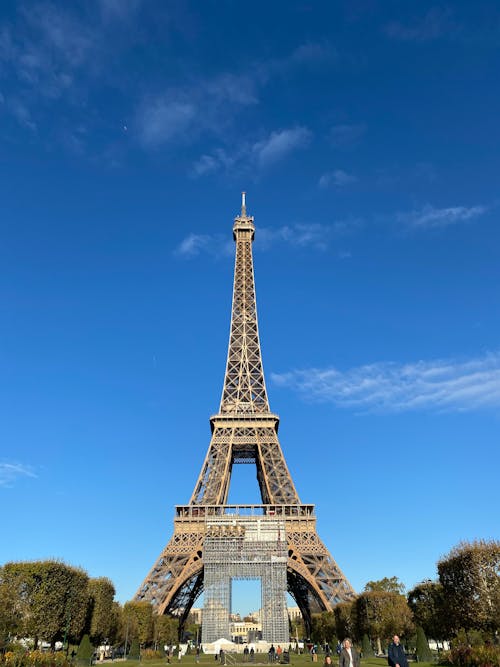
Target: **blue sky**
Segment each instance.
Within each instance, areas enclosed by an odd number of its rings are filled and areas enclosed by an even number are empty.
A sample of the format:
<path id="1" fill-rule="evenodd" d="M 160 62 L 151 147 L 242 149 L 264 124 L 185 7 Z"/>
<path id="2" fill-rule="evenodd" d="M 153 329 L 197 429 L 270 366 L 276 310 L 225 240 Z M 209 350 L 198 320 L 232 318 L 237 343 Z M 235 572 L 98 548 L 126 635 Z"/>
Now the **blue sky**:
<path id="1" fill-rule="evenodd" d="M 90 0 L 86 2 L 4 2 L 0 7 L 0 267 L 0 482 L 2 534 L 0 561 L 56 557 L 114 581 L 120 601 L 130 599 L 172 533 L 173 505 L 188 502 L 210 439 L 208 416 L 218 410 L 227 351 L 233 271 L 231 224 L 244 189 L 257 227 L 254 251 L 261 340 L 271 408 L 281 416 L 280 441 L 302 502 L 316 503 L 319 533 L 357 591 L 369 580 L 397 575 L 408 587 L 435 574 L 435 561 L 462 539 L 499 538 L 500 390 L 499 76 L 500 14 L 496 1 L 439 3 L 354 0 L 343 2 L 156 2 L 152 0 Z M 254 472 L 242 466 L 235 469 L 230 495 L 233 502 L 259 502 Z M 241 592 L 241 612 L 258 603 Z"/>

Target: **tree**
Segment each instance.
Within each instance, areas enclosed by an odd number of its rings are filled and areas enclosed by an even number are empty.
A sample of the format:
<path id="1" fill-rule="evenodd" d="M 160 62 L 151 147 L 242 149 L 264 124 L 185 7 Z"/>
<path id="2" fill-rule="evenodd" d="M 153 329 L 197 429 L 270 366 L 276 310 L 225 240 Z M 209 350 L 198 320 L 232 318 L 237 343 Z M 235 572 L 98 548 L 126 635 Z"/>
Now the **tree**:
<path id="1" fill-rule="evenodd" d="M 323 612 L 318 614 L 313 614 L 312 619 L 312 628 L 311 639 L 319 644 L 323 644 L 325 641 L 332 645 L 336 637 L 336 620 L 333 612 Z"/>
<path id="2" fill-rule="evenodd" d="M 44 639 L 54 647 L 56 641 L 70 636 L 79 639 L 84 628 L 88 609 L 88 575 L 82 570 L 57 561 L 36 561 L 21 563 L 7 563 L 2 570 L 3 583 L 15 594 L 19 618 L 17 630 L 25 636 L 34 638 L 36 647 L 39 639 Z"/>
<path id="3" fill-rule="evenodd" d="M 90 636 L 93 642 L 97 645 L 101 643 L 104 639 L 111 639 L 114 618 L 113 613 L 113 604 L 115 592 L 115 588 L 110 580 L 106 578 L 89 579 L 88 586 L 90 605 Z"/>
<path id="4" fill-rule="evenodd" d="M 137 639 L 141 645 L 152 641 L 153 637 L 153 609 L 151 603 L 144 601 L 138 602 L 126 602 L 123 609 L 124 622 L 128 628 L 128 636 L 130 640 Z"/>
<path id="5" fill-rule="evenodd" d="M 18 604 L 18 596 L 13 582 L 6 579 L 3 573 L 4 568 L 0 568 L 0 651 L 4 648 L 7 643 L 10 636 L 17 634 L 21 626 L 21 611 Z"/>
<path id="6" fill-rule="evenodd" d="M 479 540 L 472 542 L 462 542 L 451 550 L 449 554 L 438 562 L 438 574 L 443 590 L 446 607 L 455 632 L 462 628 L 466 631 L 474 629 L 486 631 L 494 635 L 500 630 L 500 541 L 491 541 Z"/>
<path id="7" fill-rule="evenodd" d="M 424 631 L 422 627 L 418 625 L 417 629 L 416 644 L 416 649 L 417 657 L 419 662 L 430 662 L 432 659 L 432 653 L 429 647 L 427 639 Z"/>
<path id="8" fill-rule="evenodd" d="M 389 578 L 385 577 L 380 580 L 370 581 L 365 585 L 364 592 L 370 592 L 379 591 L 399 594 L 402 595 L 405 591 L 405 587 L 403 583 L 395 576 Z"/>
<path id="9" fill-rule="evenodd" d="M 448 617 L 448 613 L 444 601 L 444 594 L 442 584 L 428 580 L 416 585 L 408 594 L 408 604 L 414 616 L 415 623 L 423 628 L 425 635 L 434 639 L 442 641 L 450 637 L 450 631 Z"/>
<path id="10" fill-rule="evenodd" d="M 154 636 L 155 642 L 159 647 L 170 646 L 176 644 L 178 637 L 178 619 L 167 615 L 157 615 L 155 614 L 153 618 L 154 626 Z"/>
<path id="11" fill-rule="evenodd" d="M 341 641 L 347 637 L 352 637 L 354 633 L 353 610 L 353 602 L 338 603 L 334 608 L 334 613 L 336 629 L 336 635 Z"/>
<path id="12" fill-rule="evenodd" d="M 405 597 L 396 593 L 380 591 L 363 592 L 354 602 L 356 635 L 361 638 L 365 633 L 377 642 L 377 652 L 382 653 L 381 638 L 396 634 L 403 636 L 413 630 L 412 614 Z"/>

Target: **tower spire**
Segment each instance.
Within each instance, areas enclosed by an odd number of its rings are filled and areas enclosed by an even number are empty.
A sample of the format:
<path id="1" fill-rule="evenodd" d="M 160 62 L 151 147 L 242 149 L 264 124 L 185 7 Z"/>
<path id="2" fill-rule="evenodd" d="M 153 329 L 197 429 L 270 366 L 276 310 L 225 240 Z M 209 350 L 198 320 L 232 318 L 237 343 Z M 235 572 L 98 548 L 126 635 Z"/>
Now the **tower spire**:
<path id="1" fill-rule="evenodd" d="M 246 193 L 244 190 L 242 193 L 241 218 L 242 217 L 246 217 Z"/>

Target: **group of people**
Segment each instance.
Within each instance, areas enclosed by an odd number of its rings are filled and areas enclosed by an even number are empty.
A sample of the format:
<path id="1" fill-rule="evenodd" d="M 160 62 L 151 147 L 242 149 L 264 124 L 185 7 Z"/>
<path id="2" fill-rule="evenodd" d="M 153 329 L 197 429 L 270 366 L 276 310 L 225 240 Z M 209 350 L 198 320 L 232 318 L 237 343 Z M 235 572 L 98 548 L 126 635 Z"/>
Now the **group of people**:
<path id="1" fill-rule="evenodd" d="M 360 656 L 356 649 L 353 647 L 350 639 L 347 637 L 337 649 L 339 656 L 339 667 L 360 667 Z M 408 661 L 403 647 L 400 643 L 400 639 L 398 635 L 394 635 L 393 640 L 388 649 L 388 663 L 389 667 L 408 667 Z M 324 661 L 324 666 L 328 667 L 332 665 L 332 659 L 330 654 L 327 654 Z"/>
<path id="2" fill-rule="evenodd" d="M 269 647 L 268 656 L 268 662 L 271 663 L 277 662 L 281 662 L 281 658 L 283 653 L 283 648 L 279 645 L 275 648 L 273 644 L 272 643 L 270 649 Z"/>

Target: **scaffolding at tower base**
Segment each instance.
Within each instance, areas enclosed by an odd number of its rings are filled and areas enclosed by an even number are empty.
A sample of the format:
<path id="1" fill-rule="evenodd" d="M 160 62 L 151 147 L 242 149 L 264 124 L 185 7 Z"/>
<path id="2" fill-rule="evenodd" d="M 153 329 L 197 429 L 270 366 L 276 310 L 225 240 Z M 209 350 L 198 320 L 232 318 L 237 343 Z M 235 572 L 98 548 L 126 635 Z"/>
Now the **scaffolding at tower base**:
<path id="1" fill-rule="evenodd" d="M 204 601 L 202 631 L 202 644 L 211 643 L 222 638 L 230 640 L 231 586 L 233 579 L 261 579 L 262 639 L 269 642 L 285 644 L 289 642 L 289 628 L 286 602 L 287 582 L 287 546 L 284 520 L 269 516 L 224 515 L 219 517 L 207 517 L 203 554 L 204 566 Z"/>

